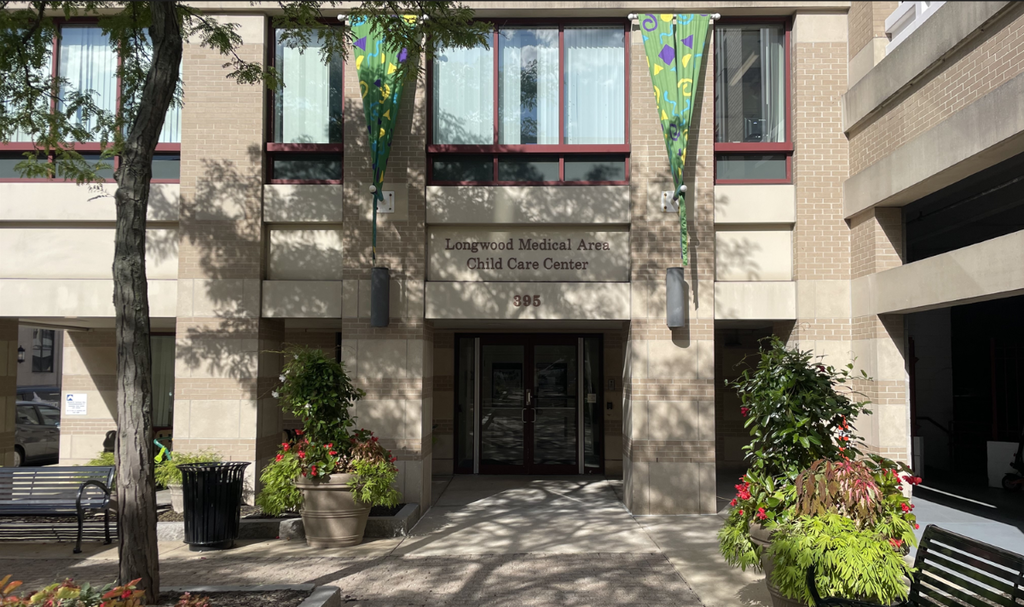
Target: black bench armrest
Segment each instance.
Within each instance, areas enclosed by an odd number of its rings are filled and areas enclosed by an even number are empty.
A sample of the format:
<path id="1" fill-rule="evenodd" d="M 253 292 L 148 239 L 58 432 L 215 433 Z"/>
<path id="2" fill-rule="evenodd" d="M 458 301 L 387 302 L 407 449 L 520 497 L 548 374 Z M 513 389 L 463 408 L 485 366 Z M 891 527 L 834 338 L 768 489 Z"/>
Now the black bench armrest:
<path id="1" fill-rule="evenodd" d="M 95 486 L 101 489 L 105 493 L 109 501 L 110 492 L 109 488 L 102 482 L 94 479 L 90 479 L 81 484 L 78 490 L 76 501 L 76 508 L 78 511 L 82 511 L 82 499 L 85 491 L 88 486 Z"/>
<path id="2" fill-rule="evenodd" d="M 857 600 L 834 597 L 821 598 L 816 587 L 815 576 L 815 567 L 812 565 L 807 571 L 807 578 L 806 582 L 814 602 L 813 604 L 818 607 L 879 607 L 877 603 L 871 603 Z M 906 607 L 911 604 L 906 601 L 898 603 L 894 603 L 891 607 Z"/>

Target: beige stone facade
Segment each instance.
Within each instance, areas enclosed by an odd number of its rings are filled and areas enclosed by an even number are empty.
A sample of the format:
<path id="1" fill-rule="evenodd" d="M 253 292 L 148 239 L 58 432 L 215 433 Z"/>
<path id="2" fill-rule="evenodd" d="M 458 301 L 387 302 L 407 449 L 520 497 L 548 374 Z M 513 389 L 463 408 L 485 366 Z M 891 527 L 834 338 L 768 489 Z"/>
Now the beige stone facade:
<path id="1" fill-rule="evenodd" d="M 948 3 L 886 57 L 885 21 L 896 2 L 722 2 L 691 7 L 694 12 L 720 12 L 719 26 L 740 23 L 782 24 L 785 33 L 786 141 L 789 172 L 786 180 L 716 183 L 716 163 L 731 152 L 716 151 L 716 39 L 709 36 L 684 174 L 689 232 L 685 327 L 666 325 L 666 270 L 680 265 L 678 217 L 661 206 L 661 193 L 673 189 L 638 20 L 625 17 L 638 11 L 687 12 L 686 4 L 621 2 L 472 3 L 482 18 L 560 19 L 567 26 L 601 17 L 627 29 L 628 177 L 624 183 L 495 185 L 432 183 L 429 145 L 433 88 L 425 75 L 405 89 L 383 190 L 394 193 L 395 212 L 378 215 L 377 265 L 390 268 L 389 326 L 370 326 L 370 168 L 359 79 L 352 59 L 344 67 L 344 183 L 270 183 L 267 147 L 271 97 L 264 89 L 227 80 L 221 56 L 194 43 L 185 46 L 180 183 L 155 185 L 150 204 L 147 261 L 154 332 L 174 337 L 172 436 L 175 450 L 215 450 L 230 460 L 254 462 L 247 472 L 253 487 L 286 428 L 295 427 L 271 398 L 283 344 L 307 344 L 337 355 L 367 397 L 356 406 L 357 425 L 372 429 L 397 456 L 404 501 L 429 504 L 431 476 L 476 471 L 485 424 L 464 409 L 483 398 L 469 368 L 486 340 L 600 339 L 595 388 L 572 396 L 595 417 L 563 435 L 567 442 L 597 431 L 597 463 L 586 471 L 624 477 L 625 505 L 635 514 L 715 513 L 722 507 L 720 484 L 743 466 L 740 449 L 746 438 L 735 395 L 723 387 L 745 355 L 756 351 L 758 337 L 773 334 L 834 364 L 854 363 L 872 378 L 854 386 L 872 400 L 874 413 L 860 428 L 869 450 L 909 462 L 913 456 L 908 313 L 1024 293 L 1020 264 L 997 264 L 949 278 L 940 293 L 923 286 L 939 271 L 1024 252 L 1019 232 L 918 261 L 909 259 L 905 206 L 1024 152 L 1024 120 L 1015 91 L 1024 89 L 1024 6 L 1016 2 Z M 116 427 L 115 355 L 109 269 L 113 220 L 112 186 L 91 193 L 70 184 L 0 181 L 0 413 L 0 457 L 12 457 L 16 327 L 37 325 L 64 328 L 62 392 L 88 396 L 87 413 L 62 416 L 61 464 L 81 464 L 97 455 L 106 432 Z M 485 255 L 451 244 L 483 240 L 579 240 L 606 243 L 554 269 L 538 251 L 516 257 L 528 270 L 471 262 Z M 265 60 L 274 50 L 268 8 L 208 3 L 208 12 L 238 24 L 246 60 Z M 544 304 L 515 305 L 524 295 Z"/>

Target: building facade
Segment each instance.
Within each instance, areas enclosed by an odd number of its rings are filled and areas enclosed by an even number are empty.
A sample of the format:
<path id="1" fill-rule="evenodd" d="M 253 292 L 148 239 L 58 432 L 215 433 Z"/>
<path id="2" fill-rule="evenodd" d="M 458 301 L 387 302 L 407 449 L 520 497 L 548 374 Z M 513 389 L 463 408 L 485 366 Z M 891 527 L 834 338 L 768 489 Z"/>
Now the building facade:
<path id="1" fill-rule="evenodd" d="M 1018 3 L 774 2 L 622 2 L 470 2 L 479 17 L 495 24 L 491 47 L 445 51 L 403 92 L 377 225 L 376 265 L 390 270 L 389 325 L 371 324 L 371 171 L 355 60 L 323 63 L 280 42 L 265 8 L 209 2 L 208 12 L 239 25 L 244 59 L 275 61 L 287 87 L 276 93 L 227 80 L 221 56 L 196 44 L 186 45 L 182 66 L 184 105 L 164 130 L 149 208 L 147 263 L 154 344 L 156 422 L 181 450 L 213 449 L 230 459 L 266 464 L 288 426 L 272 396 L 284 344 L 308 344 L 336 354 L 367 396 L 355 408 L 358 424 L 374 430 L 397 456 L 404 501 L 428 504 L 432 474 L 622 474 L 626 506 L 635 514 L 717 513 L 719 489 L 742 468 L 743 422 L 736 397 L 723 386 L 761 338 L 773 334 L 836 365 L 852 361 L 872 378 L 856 385 L 874 404 L 859 428 L 869 449 L 943 475 L 966 455 L 980 475 L 988 452 L 1021 431 L 1021 394 L 1012 381 L 1022 373 L 1020 295 L 1024 290 L 1024 195 L 1016 169 L 1024 160 L 1024 6 Z M 19 180 L 9 167 L 20 145 L 0 149 L 0 343 L 0 389 L 8 402 L 0 447 L 10 453 L 18 325 L 63 328 L 61 463 L 84 463 L 102 449 L 103 434 L 116 426 L 112 285 L 113 187 Z M 641 32 L 647 13 L 720 13 L 704 51 L 702 79 L 691 87 L 694 110 L 685 173 L 690 258 L 685 273 L 685 327 L 666 326 L 666 271 L 679 265 L 679 218 L 663 197 L 672 184 Z M 60 70 L 104 41 L 72 21 L 60 45 Z"/>

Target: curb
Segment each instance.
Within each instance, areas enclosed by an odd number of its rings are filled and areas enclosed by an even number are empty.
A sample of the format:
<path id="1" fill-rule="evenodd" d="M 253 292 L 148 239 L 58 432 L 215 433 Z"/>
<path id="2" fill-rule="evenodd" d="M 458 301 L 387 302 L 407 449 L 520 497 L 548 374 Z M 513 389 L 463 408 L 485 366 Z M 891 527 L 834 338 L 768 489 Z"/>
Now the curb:
<path id="1" fill-rule="evenodd" d="M 297 518 L 240 519 L 238 539 L 275 539 L 279 538 L 304 539 L 304 532 L 301 519 Z M 390 538 L 407 536 L 419 517 L 419 505 L 415 503 L 407 503 L 395 516 L 379 517 L 368 517 L 364 538 Z M 161 521 L 157 523 L 157 536 L 159 541 L 184 541 L 184 522 Z"/>
<path id="2" fill-rule="evenodd" d="M 298 607 L 341 607 L 340 590 L 337 586 L 317 586 L 313 584 L 298 584 L 296 585 L 271 585 L 247 586 L 176 586 L 161 588 L 161 592 L 185 593 L 184 592 L 205 594 L 223 592 L 266 592 L 284 590 L 307 591 L 312 593 L 300 603 Z"/>

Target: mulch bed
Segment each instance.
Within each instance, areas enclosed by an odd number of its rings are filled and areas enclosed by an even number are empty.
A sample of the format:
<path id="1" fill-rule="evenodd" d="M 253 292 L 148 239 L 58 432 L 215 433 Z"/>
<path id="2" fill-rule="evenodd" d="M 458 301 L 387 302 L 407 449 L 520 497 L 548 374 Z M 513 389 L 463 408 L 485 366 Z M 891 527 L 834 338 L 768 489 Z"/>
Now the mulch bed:
<path id="1" fill-rule="evenodd" d="M 271 605 L 277 607 L 296 607 L 311 594 L 307 591 L 278 590 L 266 592 L 231 592 L 209 593 L 193 593 L 193 596 L 209 596 L 211 607 L 262 607 Z M 181 593 L 175 593 L 163 592 L 159 597 L 157 605 L 161 607 L 172 607 L 177 604 Z"/>

